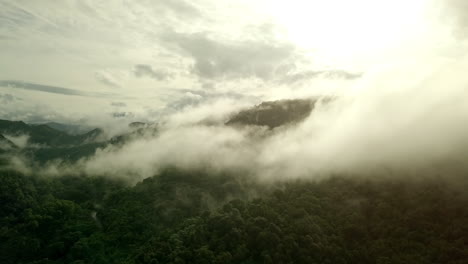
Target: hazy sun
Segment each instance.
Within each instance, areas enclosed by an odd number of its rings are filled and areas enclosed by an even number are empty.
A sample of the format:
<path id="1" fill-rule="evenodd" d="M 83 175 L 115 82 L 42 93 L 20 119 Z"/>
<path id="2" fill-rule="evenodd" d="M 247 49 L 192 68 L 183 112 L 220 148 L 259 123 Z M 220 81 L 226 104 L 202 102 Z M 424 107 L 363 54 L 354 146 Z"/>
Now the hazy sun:
<path id="1" fill-rule="evenodd" d="M 363 56 L 374 56 L 379 53 L 386 52 L 386 50 L 396 48 L 400 45 L 406 45 L 414 36 L 419 34 L 423 27 L 424 16 L 428 0 L 310 0 L 293 0 L 285 1 L 277 0 L 270 4 L 273 15 L 278 22 L 285 27 L 289 38 L 301 47 L 314 50 L 323 57 L 343 62 Z"/>

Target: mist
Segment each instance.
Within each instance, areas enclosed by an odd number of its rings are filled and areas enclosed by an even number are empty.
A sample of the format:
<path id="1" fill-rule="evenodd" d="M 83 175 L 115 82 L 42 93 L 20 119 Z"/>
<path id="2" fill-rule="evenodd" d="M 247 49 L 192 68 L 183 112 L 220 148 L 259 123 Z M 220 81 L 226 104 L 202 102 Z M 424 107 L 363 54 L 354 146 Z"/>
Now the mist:
<path id="1" fill-rule="evenodd" d="M 87 123 L 103 128 L 108 138 L 129 132 L 128 125 L 131 121 L 143 121 L 155 125 L 157 133 L 149 133 L 134 138 L 123 145 L 101 148 L 92 156 L 71 164 L 57 161 L 40 168 L 53 175 L 68 172 L 111 175 L 136 181 L 152 176 L 167 167 L 178 167 L 186 169 L 208 169 L 218 171 L 238 171 L 266 180 L 299 178 L 304 179 L 322 179 L 335 174 L 354 175 L 428 175 L 463 174 L 467 172 L 468 126 L 466 122 L 468 115 L 468 78 L 465 73 L 468 63 L 466 55 L 464 5 L 456 0 L 449 2 L 432 1 L 425 24 L 416 28 L 421 32 L 394 45 L 379 49 L 379 56 L 362 58 L 350 72 L 360 72 L 344 80 L 330 80 L 317 73 L 328 72 L 347 72 L 347 67 L 321 68 L 317 66 L 301 68 L 298 63 L 289 63 L 290 59 L 306 62 L 307 58 L 300 56 L 302 49 L 282 40 L 271 47 L 263 43 L 264 39 L 273 42 L 276 28 L 273 24 L 262 41 L 231 41 L 213 38 L 208 34 L 190 34 L 171 29 L 163 32 L 165 37 L 159 45 L 193 60 L 192 68 L 183 69 L 185 74 L 189 74 L 207 90 L 177 89 L 178 97 L 164 107 L 150 108 L 151 100 L 145 101 L 145 107 L 130 107 L 136 104 L 130 96 L 114 96 L 110 104 L 113 114 L 124 113 L 121 118 L 109 118 L 109 112 L 91 114 Z M 231 115 L 262 101 L 312 97 L 335 98 L 330 101 L 324 100 L 316 105 L 310 116 L 303 122 L 270 130 L 263 127 L 236 127 L 224 125 Z M 169 81 L 185 75 L 170 74 L 170 78 L 156 75 L 151 64 L 133 63 L 125 78 L 135 77 L 163 81 Z M 242 60 L 250 60 L 245 54 L 254 54 L 258 47 L 264 47 L 266 54 L 260 58 L 272 56 L 276 59 L 270 64 L 252 62 L 252 69 L 245 68 L 232 53 L 239 52 Z M 212 59 L 224 67 L 208 74 L 206 56 L 211 54 L 207 47 L 218 47 Z M 9 138 L 19 146 L 25 146 L 24 138 Z M 126 91 L 122 83 L 111 87 Z M 142 75 L 134 71 L 143 67 L 147 70 Z M 18 105 L 11 105 L 4 111 L 9 112 Z M 453 19 L 441 17 L 452 13 Z M 26 107 L 27 102 L 22 100 L 21 105 Z M 358 33 L 365 33 L 367 29 L 361 29 Z M 287 83 L 288 79 L 294 79 L 294 83 Z M 232 91 L 239 86 L 234 97 Z M 35 164 L 26 160 L 23 164 Z M 256 77 L 257 72 L 265 73 Z"/>
<path id="2" fill-rule="evenodd" d="M 40 0 L 32 1 L 0 0 L 0 203 L 0 263 L 224 263 L 228 264 L 269 263 L 432 263 L 461 264 L 468 259 L 468 78 L 468 0 L 289 0 L 177 0 L 125 1 Z"/>
<path id="3" fill-rule="evenodd" d="M 4 137 L 9 140 L 18 147 L 21 148 L 23 148 L 27 146 L 28 144 L 29 136 L 27 135 L 13 135 L 5 134 Z"/>
<path id="4" fill-rule="evenodd" d="M 464 72 L 468 63 L 466 59 L 439 62 L 429 61 L 421 63 L 421 68 L 414 70 L 413 64 L 375 73 L 358 82 L 354 89 L 338 95 L 330 102 L 318 103 L 310 116 L 300 124 L 269 130 L 257 127 L 230 127 L 222 124 L 234 109 L 222 103 L 207 104 L 170 117 L 166 126 L 162 126 L 157 136 L 138 138 L 119 148 L 112 147 L 99 150 L 92 158 L 80 161 L 80 168 L 89 173 L 116 175 L 121 174 L 137 175 L 140 179 L 154 175 L 162 168 L 173 166 L 188 169 L 207 169 L 245 172 L 266 179 L 288 179 L 295 178 L 320 179 L 335 174 L 354 175 L 359 174 L 374 177 L 399 173 L 406 176 L 462 174 L 467 172 L 468 126 L 466 122 L 468 115 L 468 107 L 465 101 L 468 97 L 467 78 Z M 207 125 L 199 122 L 208 119 L 218 120 Z M 213 112 L 219 114 L 213 119 Z"/>
<path id="5" fill-rule="evenodd" d="M 302 122 L 272 129 L 256 126 L 230 126 L 225 124 L 231 116 L 243 109 L 251 107 L 247 102 L 230 98 L 216 98 L 199 104 L 186 106 L 178 111 L 171 113 L 152 125 L 153 129 L 133 138 L 124 144 L 97 149 L 94 155 L 73 163 L 57 160 L 42 166 L 23 157 L 13 159 L 10 165 L 24 172 L 40 171 L 48 175 L 75 174 L 106 175 L 125 179 L 134 183 L 157 174 L 165 168 L 172 167 L 188 170 L 207 170 L 217 172 L 234 172 L 255 177 L 263 181 L 272 181 L 294 179 L 318 180 L 337 175 L 368 177 L 450 177 L 465 175 L 468 171 L 468 132 L 467 117 L 468 79 L 464 71 L 468 65 L 468 59 L 432 60 L 419 61 L 416 68 L 414 63 L 400 63 L 395 67 L 368 73 L 347 90 L 336 90 L 319 99 L 309 117 Z M 22 148 L 27 146 L 27 136 L 15 137 L 6 137 Z M 119 130 L 105 128 L 105 135 L 115 135 L 130 130 L 121 123 Z"/>

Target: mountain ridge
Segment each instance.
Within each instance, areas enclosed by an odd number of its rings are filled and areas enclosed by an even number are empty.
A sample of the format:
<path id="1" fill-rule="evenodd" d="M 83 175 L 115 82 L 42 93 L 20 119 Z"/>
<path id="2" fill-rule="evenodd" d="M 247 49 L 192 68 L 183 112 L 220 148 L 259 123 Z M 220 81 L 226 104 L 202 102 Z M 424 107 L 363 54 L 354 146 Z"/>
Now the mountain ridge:
<path id="1" fill-rule="evenodd" d="M 232 116 L 225 124 L 229 126 L 247 126 L 251 125 L 258 126 L 264 126 L 273 129 L 285 125 L 299 123 L 305 119 L 310 115 L 319 99 L 283 99 L 285 100 L 270 101 L 266 101 L 252 107 L 243 110 Z"/>
<path id="2" fill-rule="evenodd" d="M 106 147 L 110 145 L 119 147 L 127 142 L 146 135 L 157 136 L 159 128 L 153 124 L 141 122 L 133 122 L 128 125 L 130 130 L 124 133 L 108 138 L 106 132 L 100 128 L 96 128 L 84 133 L 73 135 L 50 126 L 50 124 L 58 124 L 60 128 L 60 123 L 51 122 L 43 124 L 28 124 L 22 121 L 18 121 L 0 120 L 0 134 L 19 137 L 20 136 L 27 136 L 27 141 L 24 146 L 17 146 L 11 142 L 5 141 L 4 145 L 9 147 L 5 147 L 3 151 L 6 153 L 10 151 L 11 154 L 22 154 L 32 160 L 42 163 L 53 160 L 76 161 L 82 158 L 92 156 L 97 149 Z M 233 114 L 229 120 L 221 125 L 237 127 L 248 126 L 262 126 L 267 127 L 272 130 L 279 127 L 293 125 L 301 122 L 310 115 L 319 99 L 291 99 L 272 101 L 266 101 Z"/>

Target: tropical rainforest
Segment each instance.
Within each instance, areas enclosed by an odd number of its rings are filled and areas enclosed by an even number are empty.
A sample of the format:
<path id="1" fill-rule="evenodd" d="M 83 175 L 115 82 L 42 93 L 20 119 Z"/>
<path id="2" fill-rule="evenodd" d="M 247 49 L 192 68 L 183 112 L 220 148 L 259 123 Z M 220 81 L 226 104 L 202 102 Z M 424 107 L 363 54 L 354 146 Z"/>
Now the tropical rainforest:
<path id="1" fill-rule="evenodd" d="M 331 263 L 466 263 L 468 256 L 468 198 L 464 188 L 451 187 L 436 179 L 428 181 L 345 179 L 339 176 L 318 182 L 298 180 L 270 185 L 260 184 L 238 175 L 215 175 L 205 172 L 186 172 L 175 169 L 168 169 L 133 186 L 106 177 L 64 176 L 56 178 L 23 175 L 13 171 L 2 171 L 0 175 L 0 263 L 7 263 Z"/>
<path id="2" fill-rule="evenodd" d="M 468 0 L 91 0 L 0 0 L 0 264 L 468 264 Z"/>
<path id="3" fill-rule="evenodd" d="M 90 157 L 103 148 L 118 148 L 150 131 L 151 137 L 157 137 L 159 128 L 135 122 L 130 133 L 100 140 L 103 132 L 98 129 L 79 135 L 72 135 L 53 127 L 2 120 L 0 124 L 1 137 L 0 192 L 0 263 L 10 264 L 17 263 L 81 264 L 88 263 L 225 263 L 248 264 L 260 263 L 391 264 L 423 263 L 458 264 L 468 263 L 468 183 L 464 176 L 443 175 L 414 177 L 409 175 L 373 174 L 361 175 L 335 174 L 320 178 L 308 177 L 291 178 L 286 175 L 275 180 L 257 177 L 256 171 L 247 169 L 225 170 L 208 166 L 191 170 L 178 166 L 166 166 L 139 180 L 130 181 L 130 172 L 120 171 L 90 174 L 83 171 L 64 170 L 52 175 L 41 168 L 61 156 L 63 164 Z M 306 118 L 312 107 L 304 102 L 283 101 L 274 103 L 264 103 L 235 115 L 226 125 L 259 123 L 272 129 Z M 16 156 L 31 160 L 32 170 L 19 169 L 11 157 Z M 21 146 L 17 138 L 28 134 L 28 144 Z"/>

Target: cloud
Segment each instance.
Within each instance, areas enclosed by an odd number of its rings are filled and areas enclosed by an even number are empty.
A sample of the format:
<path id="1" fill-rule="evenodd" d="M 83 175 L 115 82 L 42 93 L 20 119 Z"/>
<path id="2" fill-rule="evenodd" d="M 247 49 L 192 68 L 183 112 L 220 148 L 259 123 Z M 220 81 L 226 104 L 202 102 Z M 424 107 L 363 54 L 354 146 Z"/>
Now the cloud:
<path id="1" fill-rule="evenodd" d="M 208 90 L 213 90 L 216 86 L 216 84 L 212 82 L 206 82 L 202 83 L 202 88 Z"/>
<path id="2" fill-rule="evenodd" d="M 378 173 L 384 169 L 407 171 L 425 169 L 431 174 L 443 173 L 463 166 L 456 162 L 466 162 L 467 137 L 466 75 L 467 59 L 461 55 L 455 58 L 435 58 L 442 53 L 453 50 L 463 55 L 466 50 L 449 38 L 438 38 L 438 29 L 430 28 L 430 36 L 396 51 L 362 62 L 365 74 L 354 73 L 354 69 L 315 61 L 321 59 L 321 55 L 308 50 L 310 57 L 303 57 L 303 50 L 275 30 L 278 25 L 264 23 L 263 9 L 253 11 L 256 1 L 246 5 L 213 1 L 158 0 L 154 1 L 59 1 L 52 3 L 33 1 L 8 1 L 0 10 L 0 47 L 5 57 L 0 62 L 2 85 L 11 95 L 0 96 L 0 116 L 11 119 L 64 121 L 68 119 L 84 120 L 103 127 L 109 123 L 124 126 L 132 119 L 168 120 L 158 136 L 141 138 L 120 148 L 104 149 L 82 164 L 89 172 L 134 172 L 149 176 L 161 167 L 175 165 L 189 168 L 205 166 L 221 169 L 237 169 L 266 177 L 312 177 L 333 173 L 358 173 L 375 169 Z M 254 129 L 240 130 L 218 125 L 233 111 L 248 104 L 258 103 L 262 94 L 274 97 L 301 97 L 300 93 L 278 91 L 278 86 L 305 82 L 311 79 L 320 79 L 320 86 L 328 87 L 329 80 L 355 80 L 337 90 L 340 98 L 332 104 L 322 105 L 302 125 L 269 133 Z M 121 83 L 118 76 L 101 69 L 117 69 L 133 70 L 127 84 L 132 89 L 115 89 L 124 94 L 138 96 L 129 107 L 120 102 L 108 103 L 112 100 L 127 100 L 107 93 L 89 92 L 97 80 L 108 86 L 115 87 Z M 462 37 L 467 31 L 467 5 L 465 0 L 444 0 L 444 16 Z M 81 87 L 76 89 L 10 80 L 53 80 L 68 87 Z M 306 26 L 296 25 L 309 41 L 315 36 Z M 162 88 L 149 79 L 174 82 L 174 87 Z M 361 60 L 351 64 L 361 73 Z M 314 83 L 303 88 L 308 91 L 316 88 Z M 203 85 L 204 91 L 192 88 L 199 84 Z M 316 26 L 326 33 L 326 25 Z M 21 101 L 12 100 L 12 96 L 22 97 Z M 48 94 L 30 93 L 26 91 L 40 91 Z M 347 43 L 331 43 L 338 47 Z M 69 99 L 59 95 L 76 96 Z M 390 69 L 380 69 L 381 64 Z"/>
<path id="3" fill-rule="evenodd" d="M 421 62 L 421 68 L 415 69 L 413 64 L 400 65 L 396 68 L 366 76 L 367 80 L 360 83 L 359 90 L 326 103 L 319 103 L 310 117 L 301 124 L 267 133 L 260 128 L 233 128 L 220 125 L 203 125 L 198 122 L 216 113 L 222 113 L 214 119 L 221 120 L 238 107 L 235 103 L 230 107 L 221 100 L 186 108 L 182 112 L 174 113 L 168 123 L 161 127 L 157 136 L 139 138 L 118 149 L 112 147 L 101 150 L 92 158 L 81 164 L 88 173 L 113 173 L 123 172 L 143 178 L 152 175 L 162 168 L 169 166 L 177 166 L 187 169 L 204 169 L 241 171 L 269 180 L 273 179 L 300 178 L 317 179 L 335 174 L 380 177 L 395 175 L 413 177 L 465 175 L 468 170 L 466 159 L 468 155 L 468 126 L 465 121 L 468 116 L 468 107 L 465 102 L 468 92 L 465 87 L 468 79 L 464 73 L 468 62 L 453 61 L 449 64 L 431 60 Z"/>
<path id="4" fill-rule="evenodd" d="M 14 135 L 4 134 L 2 135 L 13 143 L 20 148 L 24 148 L 28 146 L 29 136 L 30 135 Z"/>
<path id="5" fill-rule="evenodd" d="M 178 110 L 171 113 L 164 119 L 164 123 L 167 128 L 181 127 L 185 127 L 193 125 L 198 125 L 205 124 L 203 125 L 223 126 L 228 120 L 229 116 L 238 111 L 251 105 L 246 101 L 234 100 L 236 99 L 225 97 L 222 97 L 214 99 L 206 99 L 193 104 L 187 104 Z"/>
<path id="6" fill-rule="evenodd" d="M 178 89 L 174 91 L 178 93 L 177 99 L 167 105 L 160 113 L 165 116 L 176 113 L 187 108 L 194 108 L 208 104 L 209 105 L 217 101 L 222 100 L 227 100 L 242 101 L 244 105 L 249 103 L 251 104 L 259 101 L 259 97 L 251 96 L 233 92 L 220 92 L 200 90 L 182 89 Z"/>
<path id="7" fill-rule="evenodd" d="M 0 41 L 5 40 L 11 40 L 12 38 L 8 36 L 0 35 Z"/>
<path id="8" fill-rule="evenodd" d="M 354 73 L 342 70 L 322 70 L 320 71 L 307 71 L 296 73 L 288 74 L 283 78 L 279 81 L 280 83 L 287 84 L 295 83 L 305 81 L 312 79 L 320 78 L 336 80 L 355 80 L 361 78 L 363 74 L 361 73 Z"/>
<path id="9" fill-rule="evenodd" d="M 265 16 L 243 18 L 246 13 L 251 14 L 255 5 L 234 2 L 231 8 L 217 1 L 160 0 L 132 2 L 104 2 L 67 0 L 55 3 L 45 2 L 21 2 L 9 1 L 0 11 L 0 35 L 12 40 L 0 41 L 0 50 L 4 51 L 5 56 L 0 62 L 0 68 L 4 69 L 0 74 L 0 84 L 13 88 L 8 90 L 38 91 L 62 95 L 105 98 L 115 100 L 139 100 L 132 107 L 160 109 L 171 102 L 179 100 L 179 93 L 174 96 L 160 96 L 159 91 L 168 88 L 184 88 L 197 89 L 199 85 L 217 92 L 232 92 L 258 95 L 263 92 L 258 90 L 257 80 L 250 81 L 251 77 L 267 81 L 282 60 L 296 50 L 293 44 L 275 39 L 275 24 L 267 25 Z M 49 106 L 56 112 L 79 114 L 80 109 L 69 110 L 62 98 L 48 101 Z M 40 104 L 37 93 L 30 92 L 29 96 L 22 92 L 8 92 L 28 99 L 31 104 Z M 239 17 L 243 20 L 232 24 L 229 16 Z M 120 88 L 108 92 L 104 86 Z M 146 111 L 141 109 L 131 109 L 133 113 Z M 88 108 L 88 103 L 82 103 L 82 109 Z M 204 47 L 205 42 L 216 48 Z M 210 66 L 211 61 L 221 66 Z M 223 78 L 230 83 L 220 82 Z M 290 52 L 289 47 L 293 47 L 294 51 Z M 246 64 L 243 60 L 253 61 Z M 187 43 L 179 43 L 187 39 Z"/>
<path id="10" fill-rule="evenodd" d="M 168 8 L 172 10 L 175 15 L 185 18 L 189 17 L 190 18 L 196 18 L 202 16 L 202 15 L 199 9 L 188 1 L 180 0 L 161 0 L 163 1 L 159 1 L 159 4 Z"/>
<path id="11" fill-rule="evenodd" d="M 8 21 L 12 24 L 20 24 L 26 22 L 35 20 L 39 20 L 49 25 L 54 27 L 58 27 L 57 24 L 56 24 L 49 19 L 37 13 L 23 5 L 20 4 L 15 1 L 10 1 L 12 2 L 7 1 L 4 5 L 8 6 L 7 10 L 14 13 L 14 16 L 4 16 L 3 18 Z"/>
<path id="12" fill-rule="evenodd" d="M 112 96 L 112 94 L 93 92 L 87 92 L 79 90 L 72 89 L 54 86 L 45 85 L 25 82 L 21 81 L 9 80 L 0 80 L 0 86 L 10 88 L 14 88 L 28 90 L 38 91 L 58 94 L 74 96 L 97 97 L 105 97 Z"/>
<path id="13" fill-rule="evenodd" d="M 95 79 L 107 86 L 114 87 L 119 87 L 121 86 L 119 81 L 110 73 L 106 71 L 99 71 L 95 72 Z"/>
<path id="14" fill-rule="evenodd" d="M 135 65 L 134 72 L 135 76 L 138 77 L 148 77 L 156 80 L 163 81 L 170 79 L 174 76 L 170 73 L 162 70 L 157 70 L 153 69 L 150 65 L 140 64 L 137 65 Z"/>
<path id="15" fill-rule="evenodd" d="M 443 13 L 441 17 L 442 20 L 449 23 L 450 25 L 454 26 L 454 31 L 458 37 L 464 38 L 468 37 L 468 2 L 463 0 L 439 0 L 435 1 L 443 7 L 440 9 Z"/>
<path id="16" fill-rule="evenodd" d="M 222 125 L 224 120 L 232 113 L 245 106 L 245 100 L 219 98 L 196 105 L 190 105 L 170 115 L 166 121 L 160 124 L 157 135 L 144 135 L 118 147 L 111 146 L 97 151 L 96 155 L 69 167 L 70 171 L 113 175 L 117 177 L 130 177 L 133 182 L 152 176 L 160 170 L 169 166 L 176 166 L 186 169 L 208 169 L 218 171 L 233 171 L 267 180 L 282 180 L 294 178 L 317 179 L 337 174 L 350 176 L 359 175 L 370 177 L 422 177 L 464 175 L 468 172 L 468 126 L 465 121 L 468 116 L 468 106 L 465 101 L 468 95 L 466 87 L 468 80 L 465 73 L 468 59 L 447 61 L 430 60 L 419 62 L 420 68 L 410 63 L 398 65 L 394 68 L 368 74 L 357 82 L 358 89 L 341 96 L 328 103 L 320 102 L 308 119 L 297 125 L 268 132 L 261 128 L 235 128 Z M 199 99 L 208 92 L 182 91 L 185 96 Z"/>
<path id="17" fill-rule="evenodd" d="M 211 37 L 208 33 L 181 33 L 173 31 L 167 31 L 161 36 L 167 45 L 179 51 L 183 54 L 190 56 L 194 61 L 192 72 L 201 78 L 210 79 L 234 79 L 255 77 L 265 80 L 272 78 L 274 73 L 277 68 L 289 62 L 296 55 L 295 48 L 292 44 L 274 41 L 267 42 L 260 40 L 222 40 L 218 38 Z"/>
<path id="18" fill-rule="evenodd" d="M 36 104 L 32 104 L 25 100 L 21 101 L 14 101 L 8 104 L 0 104 L 0 116 L 4 119 L 17 121 L 34 122 L 60 121 L 64 121 L 70 118 L 44 105 Z"/>
<path id="19" fill-rule="evenodd" d="M 122 102 L 111 102 L 111 106 L 118 107 L 126 107 L 127 105 L 126 103 Z"/>
<path id="20" fill-rule="evenodd" d="M 3 104 L 7 104 L 12 103 L 18 100 L 22 100 L 21 99 L 17 97 L 7 93 L 8 94 L 0 94 L 0 102 Z"/>

